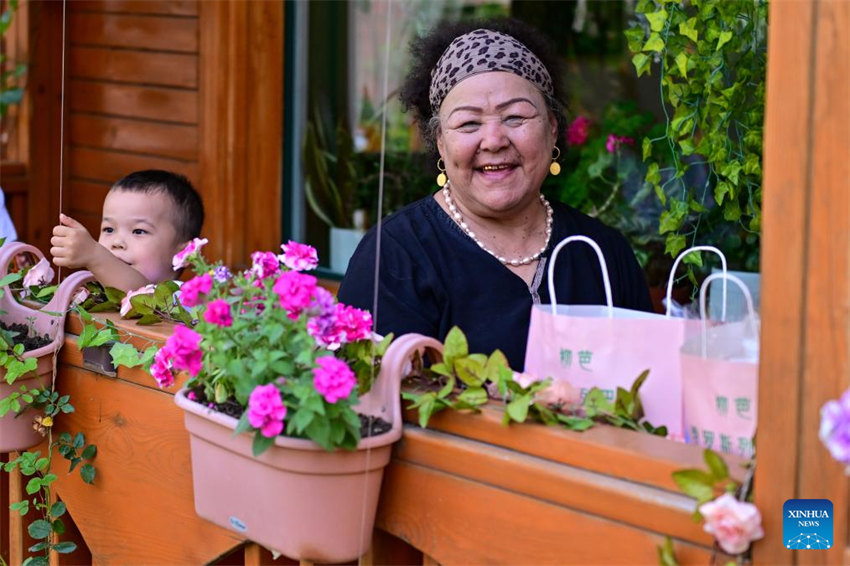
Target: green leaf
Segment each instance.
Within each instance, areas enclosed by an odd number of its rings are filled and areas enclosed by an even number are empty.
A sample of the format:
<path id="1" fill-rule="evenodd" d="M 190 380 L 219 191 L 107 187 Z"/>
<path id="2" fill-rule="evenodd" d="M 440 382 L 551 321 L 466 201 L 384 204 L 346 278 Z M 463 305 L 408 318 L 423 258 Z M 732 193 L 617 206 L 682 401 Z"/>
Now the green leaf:
<path id="1" fill-rule="evenodd" d="M 109 352 L 114 366 L 124 366 L 130 368 L 138 366 L 142 363 L 140 358 L 139 353 L 133 345 L 119 342 L 116 342 L 111 348 Z"/>
<path id="2" fill-rule="evenodd" d="M 644 14 L 649 22 L 651 31 L 654 32 L 661 32 L 663 29 L 665 24 L 668 17 L 667 11 L 663 9 L 653 13 L 648 13 Z"/>
<path id="3" fill-rule="evenodd" d="M 93 484 L 95 479 L 96 474 L 96 470 L 94 466 L 87 463 L 82 466 L 80 470 L 80 474 L 83 481 L 88 484 Z"/>
<path id="4" fill-rule="evenodd" d="M 41 555 L 29 557 L 23 562 L 22 566 L 49 566 L 49 560 L 44 556 Z"/>
<path id="5" fill-rule="evenodd" d="M 60 501 L 57 501 L 50 506 L 49 512 L 49 516 L 54 519 L 58 518 L 65 514 L 66 510 L 66 506 L 64 502 Z"/>
<path id="6" fill-rule="evenodd" d="M 645 73 L 649 73 L 651 66 L 651 62 L 650 57 L 643 53 L 636 53 L 632 58 L 632 63 L 636 71 L 638 77 L 640 77 Z"/>
<path id="7" fill-rule="evenodd" d="M 27 484 L 25 489 L 28 495 L 32 495 L 36 493 L 41 489 L 42 485 L 42 479 L 39 477 L 34 477 L 29 480 Z"/>
<path id="8" fill-rule="evenodd" d="M 646 182 L 650 183 L 655 184 L 659 183 L 661 179 L 659 165 L 656 163 L 652 163 L 648 166 L 645 178 Z"/>
<path id="9" fill-rule="evenodd" d="M 524 422 L 527 417 L 529 406 L 533 399 L 533 395 L 523 395 L 518 396 L 509 403 L 506 408 L 507 415 L 513 420 L 517 422 Z"/>
<path id="10" fill-rule="evenodd" d="M 73 542 L 69 541 L 65 541 L 57 543 L 53 547 L 54 551 L 60 554 L 68 554 L 73 552 L 77 549 L 77 545 Z"/>
<path id="11" fill-rule="evenodd" d="M 714 194 L 715 200 L 718 205 L 722 205 L 725 196 L 730 193 L 732 188 L 730 184 L 725 181 L 720 181 L 716 186 L 714 190 Z"/>
<path id="12" fill-rule="evenodd" d="M 679 566 L 674 554 L 673 544 L 672 539 L 666 535 L 664 544 L 658 547 L 658 562 L 659 566 Z"/>
<path id="13" fill-rule="evenodd" d="M 732 39 L 733 35 L 732 31 L 724 31 L 720 33 L 718 38 L 717 45 L 715 51 L 720 51 L 721 48 Z"/>
<path id="14" fill-rule="evenodd" d="M 641 27 L 634 27 L 624 32 L 630 52 L 634 53 L 639 52 L 644 41 L 645 33 Z"/>
<path id="15" fill-rule="evenodd" d="M 675 58 L 675 62 L 678 69 L 682 77 L 687 77 L 688 61 L 689 60 L 687 54 L 684 52 L 680 52 Z"/>
<path id="16" fill-rule="evenodd" d="M 254 457 L 258 456 L 264 452 L 274 444 L 275 438 L 267 437 L 261 434 L 261 432 L 257 431 L 254 436 L 252 447 L 252 452 Z"/>
<path id="17" fill-rule="evenodd" d="M 473 387 L 477 387 L 483 384 L 485 380 L 484 375 L 484 367 L 485 363 L 478 359 L 469 356 L 455 360 L 454 366 L 460 380 L 467 385 Z"/>
<path id="18" fill-rule="evenodd" d="M 443 355 L 446 364 L 451 366 L 454 360 L 468 355 L 468 343 L 465 334 L 455 325 L 448 333 L 445 340 Z"/>
<path id="19" fill-rule="evenodd" d="M 686 239 L 684 235 L 680 234 L 668 234 L 665 243 L 665 253 L 675 258 L 679 253 L 682 250 L 686 247 Z"/>
<path id="20" fill-rule="evenodd" d="M 713 479 L 709 474 L 701 470 L 695 469 L 687 469 L 673 472 L 672 477 L 675 482 L 685 494 L 696 499 L 698 503 L 707 502 L 714 498 Z"/>
<path id="21" fill-rule="evenodd" d="M 0 280 L 0 287 L 6 286 L 16 282 L 22 279 L 22 275 L 19 273 L 11 273 L 13 274 L 8 274 L 1 279 Z"/>
<path id="22" fill-rule="evenodd" d="M 91 460 L 95 457 L 97 453 L 97 449 L 96 445 L 90 444 L 82 451 L 81 457 L 86 460 Z"/>
<path id="23" fill-rule="evenodd" d="M 721 481 L 728 478 L 728 467 L 722 457 L 710 449 L 705 449 L 703 452 L 703 457 L 715 482 Z"/>
<path id="24" fill-rule="evenodd" d="M 60 535 L 65 533 L 65 527 L 64 523 L 61 519 L 57 519 L 52 522 L 52 528 L 55 534 Z"/>
<path id="25" fill-rule="evenodd" d="M 31 537 L 36 540 L 46 539 L 52 533 L 52 526 L 48 521 L 41 519 L 34 521 L 28 526 L 28 532 Z"/>
<path id="26" fill-rule="evenodd" d="M 696 22 L 696 17 L 692 17 L 686 21 L 679 24 L 679 33 L 694 42 L 698 42 L 698 32 L 695 26 Z"/>
<path id="27" fill-rule="evenodd" d="M 465 409 L 476 408 L 487 403 L 488 397 L 486 390 L 480 387 L 474 387 L 465 390 L 457 396 L 455 408 Z"/>
<path id="28" fill-rule="evenodd" d="M 25 499 L 25 500 L 13 503 L 9 506 L 10 510 L 18 512 L 21 516 L 25 516 L 29 509 L 29 500 Z"/>
<path id="29" fill-rule="evenodd" d="M 648 137 L 644 137 L 642 141 L 642 158 L 644 161 L 651 156 L 652 150 L 652 140 Z M 657 170 L 657 163 L 656 168 Z"/>
<path id="30" fill-rule="evenodd" d="M 642 48 L 642 51 L 660 52 L 665 49 L 666 45 L 662 38 L 661 38 L 659 34 L 654 32 L 652 33 L 647 41 Z"/>

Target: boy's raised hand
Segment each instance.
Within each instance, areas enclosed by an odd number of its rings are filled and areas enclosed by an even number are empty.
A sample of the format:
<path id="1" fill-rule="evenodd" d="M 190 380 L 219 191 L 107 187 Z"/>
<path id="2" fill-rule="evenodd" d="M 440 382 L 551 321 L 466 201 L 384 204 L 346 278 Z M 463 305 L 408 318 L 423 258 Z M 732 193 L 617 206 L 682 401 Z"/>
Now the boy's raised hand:
<path id="1" fill-rule="evenodd" d="M 55 265 L 76 268 L 80 267 L 89 268 L 98 252 L 98 248 L 103 248 L 91 236 L 85 227 L 77 221 L 66 215 L 60 213 L 60 224 L 53 228 L 50 251 Z"/>

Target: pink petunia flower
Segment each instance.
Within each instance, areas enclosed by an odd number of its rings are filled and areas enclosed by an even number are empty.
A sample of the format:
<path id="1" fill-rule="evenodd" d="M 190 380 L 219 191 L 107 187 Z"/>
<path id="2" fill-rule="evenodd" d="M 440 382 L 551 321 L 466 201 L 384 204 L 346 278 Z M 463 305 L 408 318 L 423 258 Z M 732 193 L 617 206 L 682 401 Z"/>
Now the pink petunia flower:
<path id="1" fill-rule="evenodd" d="M 26 273 L 23 279 L 23 287 L 28 288 L 38 285 L 39 286 L 50 283 L 53 279 L 55 274 L 48 261 L 44 258 L 43 258 Z"/>
<path id="2" fill-rule="evenodd" d="M 203 316 L 206 322 L 222 327 L 230 327 L 233 321 L 230 306 L 225 299 L 218 299 L 208 303 Z"/>
<path id="3" fill-rule="evenodd" d="M 271 252 L 256 251 L 251 254 L 252 264 L 251 272 L 257 279 L 262 280 L 277 275 L 280 271 L 280 264 L 278 256 Z"/>
<path id="4" fill-rule="evenodd" d="M 761 523 L 761 516 L 759 510 L 752 504 L 739 501 L 727 492 L 714 500 L 700 506 L 699 511 L 705 519 L 704 530 L 713 535 L 722 549 L 730 554 L 739 554 L 745 552 L 750 545 L 751 541 L 761 539 L 764 535 Z"/>
<path id="5" fill-rule="evenodd" d="M 278 295 L 280 306 L 289 312 L 288 317 L 293 320 L 298 318 L 302 311 L 309 306 L 314 296 L 316 287 L 316 278 L 296 271 L 288 271 L 281 274 L 276 281 L 273 288 L 274 292 Z"/>
<path id="6" fill-rule="evenodd" d="M 288 411 L 283 403 L 280 392 L 273 384 L 255 386 L 249 398 L 247 416 L 249 423 L 260 431 L 262 435 L 271 438 L 278 436 L 283 431 L 283 421 Z"/>
<path id="7" fill-rule="evenodd" d="M 327 402 L 332 404 L 340 399 L 347 398 L 357 383 L 356 376 L 345 362 L 333 356 L 325 356 L 315 359 L 319 367 L 313 368 L 314 380 L 314 385 L 317 391 L 324 397 Z"/>
<path id="8" fill-rule="evenodd" d="M 173 256 L 172 263 L 174 271 L 184 268 L 188 265 L 188 260 L 201 250 L 201 248 L 208 243 L 208 239 L 204 238 L 195 238 L 187 244 L 185 248 Z"/>
<path id="9" fill-rule="evenodd" d="M 335 315 L 336 320 L 333 331 L 339 343 L 343 344 L 369 338 L 371 337 L 372 325 L 372 318 L 370 312 L 353 307 L 337 303 Z"/>
<path id="10" fill-rule="evenodd" d="M 164 348 L 168 348 L 171 352 L 172 364 L 173 368 L 179 370 L 186 370 L 194 377 L 200 372 L 202 365 L 202 352 L 200 348 L 200 343 L 202 340 L 202 336 L 193 330 L 183 325 L 179 325 L 174 328 L 174 332 L 166 341 Z"/>
<path id="11" fill-rule="evenodd" d="M 180 300 L 183 305 L 187 307 L 194 307 L 200 303 L 200 295 L 211 292 L 213 280 L 210 274 L 206 273 L 195 277 L 185 282 L 180 288 Z"/>
<path id="12" fill-rule="evenodd" d="M 122 317 L 126 317 L 128 313 L 132 310 L 132 306 L 131 301 L 132 297 L 139 295 L 147 295 L 154 294 L 156 287 L 154 284 L 149 284 L 134 291 L 128 291 L 125 296 L 121 301 L 119 312 Z"/>
<path id="13" fill-rule="evenodd" d="M 280 256 L 280 261 L 289 268 L 296 271 L 302 271 L 315 269 L 318 265 L 318 257 L 316 249 L 311 246 L 290 240 L 287 244 L 282 244 L 281 247 L 284 253 Z"/>
<path id="14" fill-rule="evenodd" d="M 571 146 L 580 146 L 587 142 L 589 134 L 589 129 L 592 123 L 590 119 L 584 116 L 579 116 L 569 124 L 566 133 L 567 144 Z"/>
<path id="15" fill-rule="evenodd" d="M 172 371 L 173 354 L 170 348 L 163 346 L 156 354 L 153 362 L 150 368 L 150 372 L 160 388 L 171 387 L 174 383 L 175 377 Z"/>

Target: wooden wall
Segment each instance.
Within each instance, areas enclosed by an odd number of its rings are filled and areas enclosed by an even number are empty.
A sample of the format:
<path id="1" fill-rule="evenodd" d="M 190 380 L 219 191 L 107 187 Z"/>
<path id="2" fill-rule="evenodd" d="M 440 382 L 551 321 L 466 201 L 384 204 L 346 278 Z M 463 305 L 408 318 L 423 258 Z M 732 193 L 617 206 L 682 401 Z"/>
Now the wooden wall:
<path id="1" fill-rule="evenodd" d="M 33 148 L 32 168 L 45 167 L 48 171 L 33 183 L 31 204 L 39 218 L 22 237 L 44 249 L 59 209 L 58 112 L 54 105 L 61 99 L 62 74 L 61 61 L 62 19 L 66 26 L 64 85 L 66 94 L 63 211 L 84 223 L 96 235 L 103 199 L 112 183 L 132 171 L 149 168 L 167 169 L 186 175 L 203 196 L 207 213 L 204 235 L 210 239 L 209 252 L 231 263 L 243 263 L 255 248 L 276 248 L 280 241 L 282 136 L 283 6 L 281 2 L 231 2 L 104 0 L 79 0 L 71 2 L 32 2 L 40 27 L 51 29 L 55 49 L 40 52 L 43 80 L 51 85 L 44 115 L 34 114 L 35 128 L 43 134 Z"/>

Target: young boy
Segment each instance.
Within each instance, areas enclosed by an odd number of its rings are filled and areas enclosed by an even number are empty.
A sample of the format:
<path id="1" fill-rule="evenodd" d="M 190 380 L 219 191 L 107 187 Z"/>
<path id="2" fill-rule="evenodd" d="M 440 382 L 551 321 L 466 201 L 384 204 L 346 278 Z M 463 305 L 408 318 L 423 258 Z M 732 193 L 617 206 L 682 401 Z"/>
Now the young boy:
<path id="1" fill-rule="evenodd" d="M 172 257 L 194 238 L 199 236 L 205 218 L 201 198 L 186 178 L 181 175 L 162 170 L 146 170 L 129 174 L 115 183 L 105 198 L 99 238 L 96 242 L 80 223 L 64 214 L 60 214 L 60 224 L 54 227 L 50 251 L 55 265 L 88 269 L 104 285 L 127 291 L 134 290 L 148 284 L 177 278 L 179 274 L 172 268 Z"/>

